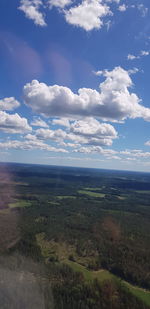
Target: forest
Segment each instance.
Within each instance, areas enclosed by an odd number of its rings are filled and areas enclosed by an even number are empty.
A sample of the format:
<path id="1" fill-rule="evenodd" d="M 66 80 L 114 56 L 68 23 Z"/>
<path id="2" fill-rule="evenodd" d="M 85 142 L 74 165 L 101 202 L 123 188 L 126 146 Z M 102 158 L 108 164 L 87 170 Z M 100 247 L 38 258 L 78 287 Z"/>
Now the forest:
<path id="1" fill-rule="evenodd" d="M 0 191 L 1 195 L 0 210 L 0 268 L 3 269 L 0 284 L 0 308 L 9 308 L 9 302 L 15 301 L 18 296 L 20 303 L 20 308 L 26 308 L 29 299 L 35 300 L 31 308 L 78 309 L 114 308 L 119 309 L 132 308 L 143 309 L 150 308 L 150 191 L 150 174 L 126 171 L 122 171 L 37 165 L 8 163 L 0 163 Z M 36 293 L 34 299 L 29 287 Z M 22 293 L 25 289 L 26 294 Z"/>

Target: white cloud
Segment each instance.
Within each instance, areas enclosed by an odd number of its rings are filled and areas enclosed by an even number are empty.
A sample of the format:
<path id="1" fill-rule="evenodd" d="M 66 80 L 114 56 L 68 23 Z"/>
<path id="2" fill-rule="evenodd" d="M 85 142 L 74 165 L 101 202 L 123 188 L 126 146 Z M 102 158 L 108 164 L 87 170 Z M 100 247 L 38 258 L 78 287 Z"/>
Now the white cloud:
<path id="1" fill-rule="evenodd" d="M 47 123 L 40 118 L 35 118 L 31 123 L 32 126 L 43 127 L 47 128 L 48 127 Z"/>
<path id="2" fill-rule="evenodd" d="M 128 54 L 127 59 L 130 60 L 140 59 L 141 57 L 150 55 L 150 52 L 148 51 L 143 50 L 141 51 L 140 51 L 139 55 L 136 55 Z"/>
<path id="3" fill-rule="evenodd" d="M 89 119 L 79 120 L 78 120 L 71 124 L 70 129 L 71 132 L 76 136 L 81 136 L 81 138 L 84 138 L 83 142 L 81 142 L 79 143 L 94 145 L 108 145 L 108 146 L 112 145 L 112 140 L 117 138 L 117 133 L 115 129 L 112 125 L 104 123 L 100 123 L 100 122 L 93 118 L 87 118 Z"/>
<path id="4" fill-rule="evenodd" d="M 120 2 L 120 0 L 105 0 L 105 2 L 110 3 L 116 2 L 118 5 Z"/>
<path id="5" fill-rule="evenodd" d="M 135 67 L 129 70 L 128 71 L 128 72 L 130 75 L 138 73 L 140 70 L 137 68 Z"/>
<path id="6" fill-rule="evenodd" d="M 23 137 L 27 140 L 33 141 L 37 141 L 39 139 L 35 136 L 37 135 L 30 134 L 30 133 L 24 136 L 26 137 Z"/>
<path id="7" fill-rule="evenodd" d="M 105 22 L 105 25 L 108 32 L 109 30 L 110 29 L 112 25 L 112 22 L 113 21 L 109 20 Z"/>
<path id="8" fill-rule="evenodd" d="M 49 86 L 43 83 L 39 83 L 36 79 L 24 86 L 24 93 L 25 103 L 32 108 L 35 113 L 43 115 L 47 117 L 74 117 L 78 116 L 83 117 L 90 117 L 92 116 L 107 121 L 121 121 L 127 118 L 142 118 L 147 121 L 150 121 L 150 109 L 145 107 L 140 104 L 140 100 L 135 93 L 130 93 L 129 88 L 131 88 L 133 85 L 129 72 L 120 67 L 116 67 L 111 71 L 104 70 L 102 73 L 105 79 L 99 86 L 100 92 L 96 90 L 88 88 L 82 88 L 78 90 L 78 94 L 74 94 L 69 88 L 57 85 Z"/>
<path id="9" fill-rule="evenodd" d="M 82 135 L 89 137 L 93 137 L 97 136 L 98 137 L 102 137 L 102 136 L 115 138 L 117 137 L 117 133 L 115 129 L 112 125 L 105 123 L 101 123 L 95 119 L 93 118 L 89 118 L 86 120 L 78 120 L 71 124 L 70 129 L 72 133 Z"/>
<path id="10" fill-rule="evenodd" d="M 93 73 L 97 76 L 102 76 L 103 75 L 103 71 L 101 70 L 97 70 L 99 71 L 93 71 Z"/>
<path id="11" fill-rule="evenodd" d="M 88 154 L 92 153 L 96 153 L 106 156 L 114 155 L 118 152 L 117 151 L 110 149 L 105 149 L 100 146 L 93 146 L 89 147 L 81 147 L 78 149 L 76 149 L 72 152 L 87 153 L 85 154 L 89 153 Z"/>
<path id="12" fill-rule="evenodd" d="M 83 2 L 77 6 L 73 7 L 72 7 L 68 10 L 65 11 L 65 18 L 68 23 L 82 28 L 87 31 L 90 31 L 94 29 L 100 29 L 103 25 L 103 17 L 104 17 L 111 14 L 111 12 L 108 6 L 101 0 L 83 0 Z"/>
<path id="13" fill-rule="evenodd" d="M 100 146 L 85 146 L 73 150 L 73 152 L 77 153 L 92 154 L 97 154 L 101 155 L 105 157 L 105 159 L 112 160 L 121 160 L 121 161 L 126 163 L 132 161 L 130 162 L 134 161 L 138 162 L 142 164 L 142 163 L 149 162 L 146 160 L 149 160 L 150 156 L 150 152 L 145 152 L 141 150 L 137 149 L 129 150 L 118 151 L 111 149 L 105 149 Z"/>
<path id="14" fill-rule="evenodd" d="M 116 160 L 121 160 L 121 157 L 117 156 L 112 156 L 108 158 Z"/>
<path id="15" fill-rule="evenodd" d="M 123 4 L 119 6 L 118 9 L 121 13 L 122 12 L 126 11 L 128 7 L 124 4 Z"/>
<path id="16" fill-rule="evenodd" d="M 148 12 L 148 8 L 143 5 L 145 4 L 139 4 L 138 3 L 137 8 L 141 13 L 142 17 L 145 17 L 146 16 Z"/>
<path id="17" fill-rule="evenodd" d="M 120 151 L 120 154 L 127 156 L 133 157 L 136 158 L 150 158 L 150 152 L 145 152 L 139 149 L 133 149 L 135 150 L 130 150 Z"/>
<path id="18" fill-rule="evenodd" d="M 39 11 L 41 6 L 43 6 L 43 2 L 40 0 L 21 0 L 20 3 L 20 7 L 19 5 L 18 9 L 24 12 L 26 17 L 34 21 L 35 24 L 41 26 L 46 26 L 46 23 L 44 19 L 44 14 Z"/>
<path id="19" fill-rule="evenodd" d="M 138 159 L 134 158 L 128 157 L 124 159 L 127 161 L 136 161 Z"/>
<path id="20" fill-rule="evenodd" d="M 49 0 L 48 2 L 50 5 L 50 7 L 54 6 L 55 7 L 61 8 L 62 9 L 67 6 L 73 3 L 72 2 L 71 0 Z"/>
<path id="21" fill-rule="evenodd" d="M 17 113 L 12 115 L 5 113 L 7 112 L 0 111 L 0 131 L 2 131 L 6 133 L 25 133 L 31 131 L 32 129 L 29 125 L 26 118 L 24 118 L 20 117 Z"/>
<path id="22" fill-rule="evenodd" d="M 141 56 L 148 56 L 150 53 L 149 51 L 142 50 L 141 52 Z"/>
<path id="23" fill-rule="evenodd" d="M 0 110 L 2 111 L 7 110 L 11 111 L 20 106 L 20 104 L 14 97 L 10 97 L 8 98 L 4 98 L 0 100 Z"/>
<path id="24" fill-rule="evenodd" d="M 64 149 L 60 148 L 56 148 L 42 142 L 43 141 L 37 140 L 27 140 L 23 141 L 15 140 L 11 140 L 4 142 L 0 142 L 0 149 L 15 149 L 28 150 L 32 150 L 36 149 L 49 151 L 52 152 L 58 152 L 67 153 L 68 151 Z"/>
<path id="25" fill-rule="evenodd" d="M 145 144 L 146 146 L 150 146 L 150 140 L 148 140 Z"/>
<path id="26" fill-rule="evenodd" d="M 79 161 L 86 162 L 84 161 L 99 162 L 104 162 L 104 160 L 95 158 L 85 157 L 75 157 L 69 156 L 71 157 L 65 156 L 66 157 L 58 156 L 60 157 L 56 156 L 48 156 L 47 159 L 52 159 L 64 161 L 69 161 L 67 160 L 72 161 Z"/>
<path id="27" fill-rule="evenodd" d="M 53 119 L 52 121 L 52 125 L 58 125 L 66 127 L 70 127 L 70 122 L 68 118 L 60 118 L 58 119 Z"/>
<path id="28" fill-rule="evenodd" d="M 139 59 L 141 57 L 137 56 L 136 56 L 132 54 L 128 54 L 127 59 L 130 60 Z"/>
<path id="29" fill-rule="evenodd" d="M 120 0 L 81 0 L 80 3 L 75 1 L 69 0 L 20 0 L 20 5 L 18 9 L 24 12 L 26 17 L 32 20 L 37 25 L 42 26 L 46 26 L 45 17 L 47 13 L 48 9 L 56 8 L 60 14 L 62 14 L 68 24 L 84 29 L 86 31 L 90 31 L 94 29 L 101 29 L 105 25 L 108 31 L 111 25 L 111 20 L 104 20 L 104 18 L 110 15 L 112 16 L 113 14 L 110 8 L 111 4 L 114 2 L 119 5 Z M 125 10 L 125 4 L 119 6 L 119 10 L 121 11 Z"/>
<path id="30" fill-rule="evenodd" d="M 68 143 L 70 142 L 66 143 L 66 146 L 73 148 L 76 148 L 82 146 L 80 144 L 76 143 Z"/>
<path id="31" fill-rule="evenodd" d="M 148 12 L 148 8 L 143 5 L 145 4 L 134 4 L 128 7 L 139 10 L 139 12 L 140 12 L 142 17 L 145 17 L 146 16 Z"/>
<path id="32" fill-rule="evenodd" d="M 87 145 L 95 145 L 108 146 L 112 145 L 113 140 L 117 138 L 117 133 L 115 129 L 112 125 L 104 123 L 99 123 L 96 119 L 92 118 L 87 119 L 74 121 L 67 130 L 68 131 L 65 131 L 61 129 L 54 130 L 46 129 L 40 129 L 36 130 L 36 137 L 39 139 L 44 139 L 51 140 L 57 142 L 63 146 L 76 147 L 82 144 Z M 72 143 L 68 142 L 70 141 L 74 143 Z"/>
<path id="33" fill-rule="evenodd" d="M 37 138 L 41 139 L 45 139 L 52 140 L 59 142 L 63 141 L 66 137 L 66 132 L 61 129 L 56 130 L 44 129 L 41 128 L 41 129 L 36 130 L 36 134 Z"/>

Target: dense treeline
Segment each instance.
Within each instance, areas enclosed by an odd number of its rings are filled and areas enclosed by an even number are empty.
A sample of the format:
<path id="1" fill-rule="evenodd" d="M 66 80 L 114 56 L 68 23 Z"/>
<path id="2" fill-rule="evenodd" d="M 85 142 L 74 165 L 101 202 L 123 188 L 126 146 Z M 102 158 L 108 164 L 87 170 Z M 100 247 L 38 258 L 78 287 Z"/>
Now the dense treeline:
<path id="1" fill-rule="evenodd" d="M 78 309 L 113 308 L 147 308 L 143 304 L 120 285 L 108 281 L 102 286 L 97 280 L 87 285 L 82 274 L 73 272 L 70 267 L 62 264 L 65 259 L 76 262 L 90 270 L 105 269 L 135 285 L 145 288 L 150 289 L 150 207 L 150 194 L 149 190 L 150 174 L 123 172 L 90 170 L 86 169 L 78 169 L 35 166 L 10 165 L 9 168 L 12 174 L 13 181 L 9 184 L 13 193 L 6 206 L 7 211 L 12 204 L 9 214 L 0 213 L 2 222 L 4 216 L 10 218 L 17 218 L 14 222 L 17 226 L 18 231 L 15 235 L 16 228 L 12 227 L 14 236 L 7 240 L 8 244 L 6 248 L 7 253 L 11 254 L 15 252 L 27 258 L 31 258 L 35 262 L 45 266 L 47 280 L 51 281 L 56 309 L 67 309 L 73 308 Z M 5 185 L 1 184 L 0 188 L 2 192 Z M 26 206 L 21 207 L 21 203 Z M 7 234 L 11 236 L 11 231 Z"/>
<path id="2" fill-rule="evenodd" d="M 67 282 L 62 285 L 58 284 L 54 287 L 55 308 L 60 309 L 71 309 L 69 308 L 78 309 L 103 309 L 107 308 L 114 309 L 131 309 L 129 308 L 136 309 L 149 309 L 143 303 L 134 297 L 128 292 L 121 288 L 114 286 L 113 282 L 106 281 L 101 287 L 97 280 L 90 285 L 88 285 L 80 282 L 78 285 L 71 284 L 70 282 Z"/>
<path id="3" fill-rule="evenodd" d="M 67 265 L 57 263 L 45 265 L 41 263 L 34 262 L 30 259 L 16 254 L 11 256 L 7 255 L 0 257 L 0 264 L 1 278 L 4 279 L 0 281 L 0 302 L 1 308 L 16 308 L 20 303 L 20 308 L 30 308 L 32 302 L 33 308 L 42 309 L 40 308 L 50 309 L 116 309 L 148 309 L 149 307 L 131 294 L 128 289 L 121 285 L 121 283 L 107 280 L 101 284 L 96 279 L 90 282 L 86 283 L 83 276 L 81 273 L 75 272 Z M 20 280 L 20 276 L 23 278 Z"/>
<path id="4" fill-rule="evenodd" d="M 65 242 L 75 247 L 75 260 L 82 259 L 82 263 L 91 269 L 98 269 L 103 268 L 107 269 L 118 276 L 132 283 L 150 289 L 150 253 L 149 238 L 150 232 L 149 219 L 140 215 L 135 216 L 132 212 L 125 215 L 118 213 L 112 213 L 108 215 L 98 203 L 91 203 L 90 201 L 78 200 L 69 201 L 69 199 L 61 202 L 61 205 L 39 204 L 29 208 L 25 208 L 19 211 L 22 217 L 21 224 L 22 241 L 18 244 L 20 251 L 33 256 L 40 257 L 40 249 L 36 242 L 36 234 L 40 233 L 44 233 L 47 240 L 53 239 L 58 243 Z M 44 218 L 40 222 L 35 219 L 39 217 Z M 89 261 L 84 263 L 87 257 Z"/>

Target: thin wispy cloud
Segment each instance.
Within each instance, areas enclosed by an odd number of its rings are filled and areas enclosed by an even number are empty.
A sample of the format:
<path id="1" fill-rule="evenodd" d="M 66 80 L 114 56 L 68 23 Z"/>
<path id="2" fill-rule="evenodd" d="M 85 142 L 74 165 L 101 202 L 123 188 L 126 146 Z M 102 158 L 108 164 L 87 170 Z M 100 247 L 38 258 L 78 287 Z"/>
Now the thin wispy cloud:
<path id="1" fill-rule="evenodd" d="M 150 51 L 141 50 L 139 54 L 138 55 L 128 54 L 127 59 L 128 60 L 134 60 L 139 59 L 143 57 L 148 56 L 150 55 Z"/>

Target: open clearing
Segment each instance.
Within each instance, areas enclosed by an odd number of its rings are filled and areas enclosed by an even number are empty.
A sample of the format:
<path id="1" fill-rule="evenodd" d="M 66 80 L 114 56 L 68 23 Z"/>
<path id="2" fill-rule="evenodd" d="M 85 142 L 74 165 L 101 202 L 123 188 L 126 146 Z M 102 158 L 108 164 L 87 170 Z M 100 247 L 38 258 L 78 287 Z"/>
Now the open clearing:
<path id="1" fill-rule="evenodd" d="M 125 200 L 127 198 L 124 196 L 119 196 L 118 194 L 117 198 L 120 200 Z"/>
<path id="2" fill-rule="evenodd" d="M 150 190 L 135 190 L 134 192 L 141 194 L 150 194 Z"/>
<path id="3" fill-rule="evenodd" d="M 108 271 L 103 269 L 97 271 L 93 271 L 89 270 L 84 266 L 76 262 L 71 261 L 69 260 L 65 260 L 65 263 L 69 265 L 74 271 L 82 272 L 82 273 L 84 276 L 85 280 L 86 280 L 90 281 L 94 279 L 98 279 L 101 283 L 102 282 L 106 280 L 111 280 L 117 278 Z"/>
<path id="4" fill-rule="evenodd" d="M 65 263 L 69 265 L 74 271 L 81 272 L 84 276 L 85 280 L 90 281 L 94 279 L 98 279 L 101 283 L 102 282 L 106 280 L 121 280 L 122 284 L 129 289 L 130 292 L 145 303 L 146 305 L 150 306 L 150 291 L 145 290 L 139 287 L 133 285 L 125 281 L 110 273 L 109 271 L 105 270 L 91 271 L 89 270 L 85 267 L 75 262 L 67 260 L 65 260 Z"/>
<path id="5" fill-rule="evenodd" d="M 27 201 L 21 200 L 13 203 L 9 203 L 9 208 L 25 207 L 28 207 L 32 205 L 33 204 L 29 201 Z"/>
<path id="6" fill-rule="evenodd" d="M 79 190 L 78 193 L 83 195 L 87 195 L 91 197 L 97 197 L 104 198 L 105 196 L 105 194 L 101 193 L 94 192 L 90 191 L 86 190 L 88 191 L 84 190 Z"/>
<path id="7" fill-rule="evenodd" d="M 60 205 L 60 203 L 55 201 L 48 201 L 48 204 L 55 205 Z"/>
<path id="8" fill-rule="evenodd" d="M 146 305 L 150 306 L 150 291 L 145 290 L 139 287 L 131 285 L 131 284 L 125 281 L 122 282 L 127 286 L 131 293 L 137 297 L 138 298 L 142 300 Z"/>
<path id="9" fill-rule="evenodd" d="M 98 188 L 98 187 L 93 188 L 95 187 L 91 188 L 93 187 L 85 187 L 84 190 L 91 191 L 100 191 L 104 188 L 102 187 Z"/>
<path id="10" fill-rule="evenodd" d="M 70 199 L 68 198 L 72 199 L 75 199 L 77 197 L 75 196 L 57 196 L 57 198 L 61 200 L 62 199 Z"/>

